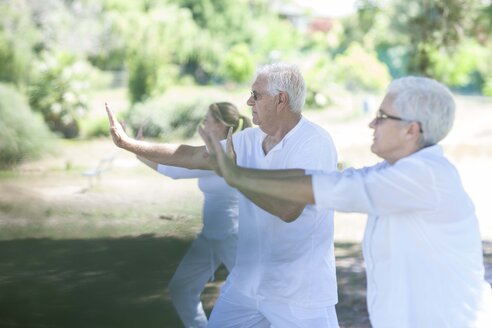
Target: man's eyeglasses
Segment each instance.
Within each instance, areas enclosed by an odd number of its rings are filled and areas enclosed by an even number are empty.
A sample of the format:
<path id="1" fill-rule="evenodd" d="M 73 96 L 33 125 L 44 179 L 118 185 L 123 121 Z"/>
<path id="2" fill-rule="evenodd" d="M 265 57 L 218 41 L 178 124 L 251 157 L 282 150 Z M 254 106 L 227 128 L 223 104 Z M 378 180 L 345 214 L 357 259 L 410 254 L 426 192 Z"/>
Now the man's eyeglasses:
<path id="1" fill-rule="evenodd" d="M 254 90 L 250 92 L 251 98 L 253 98 L 254 101 L 258 101 L 260 96 L 267 95 L 276 96 L 281 93 L 283 92 L 277 89 L 276 89 L 274 93 L 264 92 L 266 93 L 261 94 L 255 91 Z"/>
<path id="2" fill-rule="evenodd" d="M 405 122 L 411 122 L 413 121 L 409 121 L 400 117 L 395 116 L 384 113 L 382 110 L 378 110 L 376 114 L 376 124 L 378 124 L 383 121 L 383 120 L 388 119 Z M 423 132 L 420 122 L 416 122 L 419 124 L 420 129 L 420 133 L 424 133 Z"/>
<path id="3" fill-rule="evenodd" d="M 376 119 L 377 123 L 378 123 L 386 119 L 388 119 L 400 121 L 407 121 L 399 117 L 390 115 L 385 113 L 381 110 L 378 110 L 376 114 Z"/>

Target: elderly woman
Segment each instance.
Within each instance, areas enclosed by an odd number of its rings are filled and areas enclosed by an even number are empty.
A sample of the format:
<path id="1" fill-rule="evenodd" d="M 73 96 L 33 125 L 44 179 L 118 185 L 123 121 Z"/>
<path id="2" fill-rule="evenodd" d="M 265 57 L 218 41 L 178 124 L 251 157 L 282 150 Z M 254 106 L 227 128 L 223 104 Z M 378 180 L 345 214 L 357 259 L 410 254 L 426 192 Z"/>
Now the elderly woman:
<path id="1" fill-rule="evenodd" d="M 291 178 L 265 178 L 265 172 L 238 167 L 231 158 L 224 153 L 218 141 L 201 131 L 202 136 L 216 155 L 218 169 L 228 183 L 242 191 L 256 192 L 303 204 L 314 204 L 337 211 L 368 213 L 368 218 L 363 245 L 367 276 L 367 302 L 371 322 L 374 327 L 425 328 L 444 327 L 492 327 L 492 295 L 490 285 L 485 281 L 480 234 L 473 204 L 463 187 L 457 169 L 448 161 L 438 143 L 450 132 L 454 118 L 455 104 L 451 93 L 445 86 L 431 79 L 418 77 L 405 77 L 392 82 L 376 116 L 369 125 L 375 131 L 371 151 L 384 160 L 374 166 L 329 173 L 290 169 Z"/>

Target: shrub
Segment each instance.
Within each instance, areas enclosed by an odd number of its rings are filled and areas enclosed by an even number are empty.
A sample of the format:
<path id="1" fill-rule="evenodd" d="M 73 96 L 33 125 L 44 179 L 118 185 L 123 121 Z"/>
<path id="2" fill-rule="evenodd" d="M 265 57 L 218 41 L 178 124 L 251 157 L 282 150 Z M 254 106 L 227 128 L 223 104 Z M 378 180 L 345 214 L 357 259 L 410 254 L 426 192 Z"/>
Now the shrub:
<path id="1" fill-rule="evenodd" d="M 479 45 L 472 42 L 466 42 L 451 53 L 443 51 L 436 51 L 430 54 L 431 65 L 430 69 L 432 76 L 441 82 L 452 87 L 463 87 L 469 84 L 472 80 L 473 74 L 478 68 L 478 63 L 487 59 Z"/>
<path id="2" fill-rule="evenodd" d="M 246 44 L 241 43 L 232 47 L 226 54 L 224 59 L 224 63 L 225 77 L 230 80 L 235 82 L 242 83 L 248 81 L 254 73 L 256 66 L 253 56 Z"/>
<path id="3" fill-rule="evenodd" d="M 196 100 L 177 102 L 173 103 L 164 97 L 149 99 L 148 101 L 134 105 L 129 112 L 126 123 L 127 127 L 131 129 L 135 134 L 141 126 L 144 126 L 143 131 L 145 137 L 158 138 L 189 138 L 193 136 L 198 125 L 204 116 L 210 103 L 204 100 Z"/>
<path id="4" fill-rule="evenodd" d="M 109 125 L 107 117 L 103 116 L 104 117 L 100 117 L 94 118 L 81 120 L 80 125 L 80 135 L 85 138 L 104 137 L 109 136 Z"/>
<path id="5" fill-rule="evenodd" d="M 7 83 L 11 83 L 17 86 L 23 86 L 29 79 L 31 68 L 31 63 L 34 56 L 33 51 L 36 45 L 40 40 L 40 34 L 32 21 L 30 8 L 26 1 L 0 1 L 0 11 L 2 15 L 0 22 L 0 81 Z"/>
<path id="6" fill-rule="evenodd" d="M 32 112 L 24 96 L 15 89 L 4 84 L 0 84 L 0 122 L 0 167 L 5 168 L 18 164 L 24 160 L 37 158 L 45 152 L 49 150 L 52 145 L 53 138 L 40 115 Z"/>
<path id="7" fill-rule="evenodd" d="M 477 73 L 479 81 L 478 87 L 482 92 L 485 96 L 492 96 L 492 63 L 489 59 L 492 55 L 492 44 L 490 43 L 482 51 L 483 55 L 478 61 Z M 492 6 L 491 9 L 492 11 Z"/>
<path id="8" fill-rule="evenodd" d="M 8 40 L 4 33 L 0 29 L 0 81 L 17 84 L 20 85 L 27 80 L 29 63 L 31 58 L 30 53 L 21 51 L 13 40 Z"/>
<path id="9" fill-rule="evenodd" d="M 335 58 L 335 65 L 337 69 L 336 81 L 343 84 L 350 90 L 376 92 L 384 90 L 390 82 L 391 79 L 388 68 L 385 64 L 379 61 L 375 52 L 373 51 L 368 51 L 356 43 L 350 45 L 346 52 L 340 55 Z"/>
<path id="10" fill-rule="evenodd" d="M 203 75 L 208 76 L 210 72 L 215 71 L 217 66 L 217 53 L 222 52 L 217 48 L 214 36 L 203 32 L 194 22 L 190 11 L 185 8 L 180 8 L 173 4 L 160 4 L 149 10 L 146 14 L 136 17 L 132 23 L 132 28 L 128 36 L 128 54 L 126 59 L 130 99 L 133 104 L 155 97 L 164 93 L 169 86 L 177 81 L 180 72 L 180 68 L 191 69 L 198 79 L 203 79 Z"/>
<path id="11" fill-rule="evenodd" d="M 323 108 L 332 104 L 333 102 L 332 87 L 334 83 L 334 67 L 333 63 L 326 54 L 322 53 L 319 54 L 312 57 L 314 58 L 307 60 L 312 62 L 305 76 L 307 88 L 306 97 L 306 108 Z"/>
<path id="12" fill-rule="evenodd" d="M 268 58 L 274 61 L 286 56 L 299 46 L 301 45 L 302 37 L 300 32 L 295 28 L 293 24 L 286 20 L 283 20 L 272 15 L 268 15 L 258 19 L 258 23 L 256 23 L 254 28 L 255 32 L 254 36 L 251 42 L 253 51 L 258 56 L 261 58 Z"/>
<path id="13" fill-rule="evenodd" d="M 177 67 L 166 60 L 165 57 L 162 57 L 155 53 L 141 49 L 130 54 L 127 60 L 128 78 L 128 87 L 130 99 L 132 103 L 142 102 L 155 95 L 164 93 L 169 86 L 177 79 L 178 73 Z"/>
<path id="14" fill-rule="evenodd" d="M 99 71 L 85 61 L 77 59 L 75 56 L 65 52 L 59 52 L 54 54 L 50 53 L 44 53 L 37 64 L 34 74 L 34 79 L 28 90 L 31 107 L 42 114 L 46 123 L 51 130 L 60 134 L 66 138 L 72 138 L 78 136 L 79 132 L 79 119 L 87 112 L 88 106 L 88 97 L 87 95 L 91 88 L 92 82 L 98 79 Z"/>
<path id="15" fill-rule="evenodd" d="M 486 80 L 482 89 L 483 94 L 486 96 L 492 97 L 492 77 L 490 77 L 490 78 Z"/>

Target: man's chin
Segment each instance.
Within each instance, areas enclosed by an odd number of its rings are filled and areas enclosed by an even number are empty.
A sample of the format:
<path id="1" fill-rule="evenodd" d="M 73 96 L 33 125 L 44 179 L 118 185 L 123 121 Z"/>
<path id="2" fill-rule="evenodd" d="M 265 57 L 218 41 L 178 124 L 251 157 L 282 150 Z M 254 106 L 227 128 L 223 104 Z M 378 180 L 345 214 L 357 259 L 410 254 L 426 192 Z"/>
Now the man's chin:
<path id="1" fill-rule="evenodd" d="M 372 153 L 377 155 L 377 148 L 374 142 L 370 147 L 370 149 Z"/>

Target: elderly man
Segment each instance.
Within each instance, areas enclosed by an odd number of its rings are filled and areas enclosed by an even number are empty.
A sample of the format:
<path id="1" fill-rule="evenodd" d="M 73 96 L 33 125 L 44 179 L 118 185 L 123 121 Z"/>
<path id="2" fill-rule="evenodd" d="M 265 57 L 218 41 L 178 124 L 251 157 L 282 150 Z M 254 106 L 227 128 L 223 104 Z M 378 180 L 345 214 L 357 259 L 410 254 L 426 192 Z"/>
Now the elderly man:
<path id="1" fill-rule="evenodd" d="M 328 173 L 309 170 L 296 170 L 286 171 L 294 177 L 280 178 L 265 178 L 266 173 L 236 166 L 224 153 L 218 142 L 201 133 L 218 160 L 219 170 L 230 184 L 245 192 L 254 192 L 290 201 L 296 204 L 316 204 L 330 210 L 367 213 L 368 218 L 363 245 L 367 274 L 367 301 L 371 322 L 374 327 L 424 328 L 445 327 L 492 327 L 492 295 L 490 286 L 485 280 L 480 235 L 473 204 L 464 190 L 455 167 L 444 157 L 441 147 L 436 144 L 447 135 L 453 125 L 455 106 L 452 95 L 446 87 L 429 78 L 407 77 L 393 81 L 374 120 L 368 125 L 375 131 L 371 150 L 385 161 L 370 167 Z"/>
<path id="2" fill-rule="evenodd" d="M 338 327 L 335 307 L 337 296 L 333 240 L 333 211 L 321 210 L 318 206 L 294 203 L 254 192 L 245 191 L 240 199 L 239 216 L 238 248 L 235 266 L 229 275 L 211 315 L 208 327 L 224 328 L 229 327 Z M 327 172 L 335 171 L 337 162 L 336 153 L 331 137 L 325 130 L 303 118 L 301 113 L 305 98 L 306 90 L 304 79 L 295 65 L 276 64 L 263 67 L 258 70 L 247 105 L 251 106 L 253 123 L 259 126 L 233 134 L 237 163 L 244 167 L 260 169 L 284 169 L 297 168 Z M 115 119 L 114 114 L 107 108 L 113 140 L 117 146 L 158 163 L 189 168 L 212 169 L 205 146 L 195 147 L 185 145 L 153 144 L 129 138 Z M 284 177 L 291 174 L 279 170 L 278 177 Z"/>

